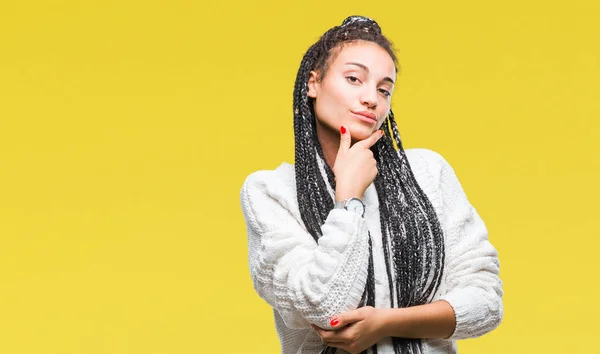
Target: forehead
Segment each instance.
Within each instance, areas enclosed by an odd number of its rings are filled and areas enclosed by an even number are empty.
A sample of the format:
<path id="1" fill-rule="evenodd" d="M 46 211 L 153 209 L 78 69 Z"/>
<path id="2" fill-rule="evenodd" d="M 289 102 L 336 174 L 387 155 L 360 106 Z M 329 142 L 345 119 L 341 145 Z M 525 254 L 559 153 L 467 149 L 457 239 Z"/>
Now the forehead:
<path id="1" fill-rule="evenodd" d="M 363 64 L 368 67 L 370 72 L 377 75 L 394 77 L 396 73 L 395 65 L 391 57 L 386 50 L 374 42 L 360 41 L 356 42 L 344 44 L 335 55 L 334 60 L 330 65 L 340 68 L 346 66 L 346 63 L 350 62 Z"/>

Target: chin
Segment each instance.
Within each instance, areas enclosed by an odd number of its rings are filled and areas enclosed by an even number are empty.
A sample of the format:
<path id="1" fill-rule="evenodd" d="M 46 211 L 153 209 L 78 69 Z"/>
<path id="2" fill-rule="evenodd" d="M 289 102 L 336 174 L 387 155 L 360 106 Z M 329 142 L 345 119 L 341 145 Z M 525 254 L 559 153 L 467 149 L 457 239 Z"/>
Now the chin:
<path id="1" fill-rule="evenodd" d="M 376 130 L 374 125 L 372 128 L 367 127 L 366 124 L 354 124 L 349 126 L 351 132 L 352 140 L 358 141 L 363 140 L 369 137 Z"/>

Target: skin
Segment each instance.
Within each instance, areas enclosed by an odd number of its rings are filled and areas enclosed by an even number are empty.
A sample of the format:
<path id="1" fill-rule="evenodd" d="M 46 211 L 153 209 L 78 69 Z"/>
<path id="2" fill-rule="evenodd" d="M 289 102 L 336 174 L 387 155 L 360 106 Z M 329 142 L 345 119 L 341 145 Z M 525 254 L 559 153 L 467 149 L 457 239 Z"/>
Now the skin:
<path id="1" fill-rule="evenodd" d="M 308 83 L 308 96 L 314 98 L 314 106 L 317 122 L 317 133 L 326 161 L 333 170 L 336 180 L 336 200 L 342 200 L 354 197 L 362 198 L 366 189 L 373 181 L 377 174 L 376 162 L 370 149 L 383 134 L 379 129 L 389 112 L 396 73 L 394 62 L 387 52 L 376 43 L 361 41 L 344 45 L 334 56 L 326 73 L 312 72 Z M 341 348 L 351 353 L 359 353 L 384 338 L 390 336 L 408 338 L 449 338 L 456 327 L 454 310 L 446 301 L 438 301 L 433 303 L 405 308 L 381 309 L 368 306 L 344 313 L 333 319 L 331 325 L 333 330 L 322 329 L 313 325 L 314 329 L 329 346 Z M 369 112 L 375 114 L 376 120 L 372 121 L 361 120 L 354 112 Z M 342 134 L 339 129 L 343 126 L 346 131 Z"/>
<path id="2" fill-rule="evenodd" d="M 372 42 L 358 41 L 347 44 L 336 51 L 326 73 L 312 71 L 308 83 L 308 96 L 314 98 L 314 108 L 317 119 L 316 130 L 326 161 L 332 169 L 336 177 L 336 199 L 341 200 L 353 197 L 362 198 L 364 191 L 372 182 L 377 175 L 376 163 L 369 149 L 382 134 L 378 130 L 389 113 L 396 72 L 394 62 L 385 49 Z M 361 119 L 357 112 L 369 112 L 377 118 L 371 122 Z M 346 129 L 346 134 L 339 134 L 342 126 Z"/>

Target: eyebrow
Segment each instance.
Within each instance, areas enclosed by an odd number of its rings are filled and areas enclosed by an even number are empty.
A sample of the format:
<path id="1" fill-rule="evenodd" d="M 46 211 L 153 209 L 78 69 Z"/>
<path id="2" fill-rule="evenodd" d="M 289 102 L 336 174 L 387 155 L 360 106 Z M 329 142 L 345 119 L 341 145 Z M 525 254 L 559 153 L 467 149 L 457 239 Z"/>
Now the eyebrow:
<path id="1" fill-rule="evenodd" d="M 348 62 L 344 64 L 347 65 L 353 65 L 357 66 L 361 68 L 368 73 L 369 71 L 368 67 L 363 64 L 355 62 Z M 392 85 L 396 85 L 395 84 L 394 80 L 389 77 L 385 77 L 381 80 L 383 81 L 387 81 L 391 83 Z"/>

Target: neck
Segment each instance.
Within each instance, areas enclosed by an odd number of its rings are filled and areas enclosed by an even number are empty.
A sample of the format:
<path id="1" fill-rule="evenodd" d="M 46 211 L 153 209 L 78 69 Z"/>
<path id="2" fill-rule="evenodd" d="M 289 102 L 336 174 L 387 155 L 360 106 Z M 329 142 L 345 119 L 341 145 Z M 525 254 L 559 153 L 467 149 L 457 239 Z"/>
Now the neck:
<path id="1" fill-rule="evenodd" d="M 339 131 L 335 130 L 323 125 L 317 120 L 316 127 L 317 137 L 324 155 L 325 161 L 330 168 L 333 168 L 337 155 L 339 149 L 340 141 L 340 135 Z"/>

